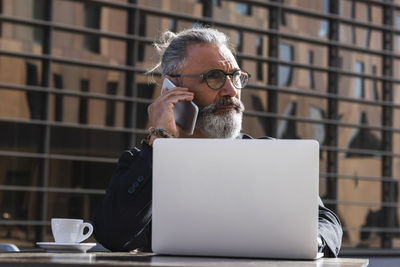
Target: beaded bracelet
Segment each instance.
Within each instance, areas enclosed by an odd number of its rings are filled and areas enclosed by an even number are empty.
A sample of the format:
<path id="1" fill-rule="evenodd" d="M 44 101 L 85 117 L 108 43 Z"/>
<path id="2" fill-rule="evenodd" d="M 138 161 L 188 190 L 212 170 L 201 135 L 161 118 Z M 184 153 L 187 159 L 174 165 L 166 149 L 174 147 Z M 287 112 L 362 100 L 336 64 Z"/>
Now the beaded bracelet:
<path id="1" fill-rule="evenodd" d="M 148 129 L 149 135 L 149 136 L 154 135 L 157 137 L 167 138 L 171 138 L 174 137 L 174 134 L 162 128 L 157 128 L 151 127 Z"/>
<path id="2" fill-rule="evenodd" d="M 150 146 L 152 146 L 153 142 L 151 140 L 151 136 L 153 136 L 153 135 L 158 138 L 171 138 L 175 136 L 173 135 L 175 134 L 171 133 L 165 129 L 161 128 L 158 128 L 150 127 L 148 130 L 149 133 L 145 140 L 142 140 Z"/>

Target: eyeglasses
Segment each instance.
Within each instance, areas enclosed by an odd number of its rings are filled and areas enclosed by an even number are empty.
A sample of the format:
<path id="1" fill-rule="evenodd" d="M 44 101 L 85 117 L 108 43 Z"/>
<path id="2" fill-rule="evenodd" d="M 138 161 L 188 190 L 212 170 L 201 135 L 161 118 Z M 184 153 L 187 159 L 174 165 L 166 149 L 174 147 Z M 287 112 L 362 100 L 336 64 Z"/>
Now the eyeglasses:
<path id="1" fill-rule="evenodd" d="M 174 77 L 199 77 L 203 78 L 206 82 L 209 88 L 214 90 L 218 90 L 223 87 L 226 81 L 226 76 L 229 76 L 233 85 L 238 89 L 244 88 L 247 84 L 251 75 L 247 72 L 243 70 L 236 70 L 231 73 L 227 73 L 222 70 L 218 69 L 212 69 L 206 73 L 197 75 L 168 75 Z"/>

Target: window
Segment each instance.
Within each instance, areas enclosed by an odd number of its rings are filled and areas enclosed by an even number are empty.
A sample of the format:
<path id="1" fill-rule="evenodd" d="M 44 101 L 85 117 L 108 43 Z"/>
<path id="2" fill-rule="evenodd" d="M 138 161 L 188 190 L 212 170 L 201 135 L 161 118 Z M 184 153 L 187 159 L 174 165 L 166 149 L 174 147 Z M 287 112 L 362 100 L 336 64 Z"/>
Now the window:
<path id="1" fill-rule="evenodd" d="M 317 140 L 320 144 L 323 144 L 325 139 L 326 134 L 325 133 L 325 128 L 323 123 L 314 123 L 312 124 L 313 134 L 313 139 Z M 320 108 L 312 107 L 312 105 L 309 109 L 311 119 L 323 121 L 324 115 L 323 110 L 319 109 Z"/>
<path id="2" fill-rule="evenodd" d="M 33 17 L 34 19 L 45 20 L 45 16 L 44 11 L 45 10 L 44 5 L 44 0 L 37 0 L 33 1 Z M 33 27 L 33 35 L 35 43 L 40 44 L 42 44 L 43 36 L 43 31 L 41 27 Z"/>
<path id="3" fill-rule="evenodd" d="M 55 94 L 55 121 L 62 121 L 63 113 L 63 96 L 60 94 Z M 53 74 L 53 78 L 54 88 L 59 89 L 61 90 L 63 87 L 63 83 L 62 76 L 58 74 Z"/>
<path id="4" fill-rule="evenodd" d="M 261 55 L 262 57 L 263 53 L 263 40 L 262 36 L 258 36 L 256 40 L 256 48 L 257 46 L 256 51 L 257 55 Z"/>
<path id="5" fill-rule="evenodd" d="M 237 31 L 236 34 L 236 48 L 237 52 L 242 52 L 243 50 L 243 37 L 242 39 L 243 35 L 242 32 Z"/>
<path id="6" fill-rule="evenodd" d="M 0 14 L 3 14 L 3 2 L 4 1 L 0 0 Z M 0 19 L 0 39 L 2 35 L 2 22 Z"/>
<path id="7" fill-rule="evenodd" d="M 329 28 L 329 24 L 328 20 L 324 19 L 322 19 L 321 21 L 320 19 L 319 32 L 319 37 L 327 37 L 328 35 Z M 329 14 L 329 0 L 321 0 L 323 1 L 322 4 L 323 13 Z"/>
<path id="8" fill-rule="evenodd" d="M 362 77 L 355 77 L 354 80 L 354 96 L 357 98 L 363 98 L 365 97 L 364 86 L 364 81 Z M 358 61 L 357 60 L 355 67 L 355 72 L 359 74 L 363 74 L 364 70 L 364 65 L 362 62 Z"/>
<path id="9" fill-rule="evenodd" d="M 106 107 L 105 122 L 106 126 L 114 126 L 115 122 L 115 108 L 116 110 L 115 100 L 107 100 L 106 103 Z M 112 95 L 112 96 L 116 95 L 117 91 L 118 83 L 116 82 L 108 82 L 107 85 L 107 95 Z"/>
<path id="10" fill-rule="evenodd" d="M 213 5 L 216 6 L 221 7 L 222 5 L 221 0 L 213 0 Z"/>
<path id="11" fill-rule="evenodd" d="M 239 3 L 236 3 L 236 11 L 238 14 L 245 15 L 251 15 L 251 6 L 249 4 L 241 2 L 237 2 Z"/>
<path id="12" fill-rule="evenodd" d="M 31 119 L 40 119 L 41 117 L 42 107 L 44 103 L 44 99 L 42 98 L 43 94 L 43 93 L 32 91 L 27 91 L 27 100 Z M 35 86 L 39 85 L 38 78 L 37 66 L 34 64 L 27 62 L 26 65 L 26 85 L 31 85 Z"/>
<path id="13" fill-rule="evenodd" d="M 142 12 L 140 12 L 139 19 L 139 36 L 145 36 L 146 34 L 146 25 L 147 27 L 146 19 L 146 15 Z M 142 42 L 138 42 L 138 53 L 137 58 L 139 62 L 143 62 L 145 57 L 145 44 Z"/>
<path id="14" fill-rule="evenodd" d="M 257 55 L 262 57 L 263 55 L 263 40 L 261 36 L 258 36 L 256 40 L 256 44 L 257 48 L 256 49 Z M 263 80 L 263 62 L 261 61 L 257 61 L 257 80 Z"/>
<path id="15" fill-rule="evenodd" d="M 396 28 L 399 29 L 400 29 L 400 15 L 397 15 L 396 18 Z M 400 35 L 397 35 L 397 50 L 400 51 Z"/>
<path id="16" fill-rule="evenodd" d="M 350 32 L 351 36 L 352 44 L 356 44 L 356 33 L 355 26 L 351 25 L 350 28 Z M 355 20 L 355 13 L 356 15 L 355 10 L 355 3 L 356 2 L 352 1 L 350 3 L 350 16 L 352 20 Z"/>
<path id="17" fill-rule="evenodd" d="M 314 77 L 314 73 L 312 69 L 310 69 L 308 70 L 309 86 L 312 90 L 313 89 L 315 88 Z M 313 65 L 314 54 L 313 51 L 309 51 L 308 54 L 308 65 L 311 66 Z"/>
<path id="18" fill-rule="evenodd" d="M 176 20 L 171 18 L 170 20 L 169 18 L 169 30 L 173 32 L 176 32 Z"/>
<path id="19" fill-rule="evenodd" d="M 292 74 L 292 68 L 291 66 L 283 65 L 279 65 L 278 72 L 279 70 L 279 85 L 282 86 L 288 86 L 291 84 Z M 293 46 L 287 44 L 281 43 L 280 46 L 280 52 L 279 50 L 280 56 L 280 60 L 289 61 L 293 61 Z"/>
<path id="20" fill-rule="evenodd" d="M 281 20 L 281 25 L 285 26 L 287 25 L 286 18 L 286 13 L 283 9 L 279 9 L 281 10 L 280 18 Z M 284 4 L 284 0 L 281 0 L 281 4 Z"/>
<path id="21" fill-rule="evenodd" d="M 243 36 L 242 32 L 238 31 L 236 33 L 235 46 L 236 44 L 236 51 L 239 53 L 243 52 Z M 240 67 L 242 64 L 241 58 L 237 57 L 237 62 Z"/>
<path id="22" fill-rule="evenodd" d="M 87 122 L 88 110 L 88 101 L 87 97 L 80 97 L 79 102 L 79 123 L 84 124 L 88 123 Z M 83 92 L 88 92 L 89 90 L 89 80 L 81 80 L 80 83 L 80 91 Z"/>
<path id="23" fill-rule="evenodd" d="M 85 3 L 84 8 L 84 26 L 88 28 L 96 29 L 100 29 L 100 14 L 101 8 L 95 4 L 91 3 Z M 100 39 L 98 36 L 90 35 L 86 34 L 84 37 L 84 43 L 83 47 L 88 51 L 95 53 L 100 53 Z"/>
<path id="24" fill-rule="evenodd" d="M 371 32 L 369 28 L 367 28 L 365 34 L 365 46 L 368 48 L 370 45 L 370 38 Z M 366 7 L 366 14 L 367 20 L 370 24 L 372 22 L 371 11 L 371 7 L 372 6 L 368 5 Z"/>
<path id="25" fill-rule="evenodd" d="M 372 81 L 372 91 L 373 99 L 375 100 L 379 100 L 379 96 L 378 92 L 377 81 L 378 80 L 374 79 Z M 376 66 L 372 66 L 372 73 L 375 77 L 377 74 L 377 70 Z"/>

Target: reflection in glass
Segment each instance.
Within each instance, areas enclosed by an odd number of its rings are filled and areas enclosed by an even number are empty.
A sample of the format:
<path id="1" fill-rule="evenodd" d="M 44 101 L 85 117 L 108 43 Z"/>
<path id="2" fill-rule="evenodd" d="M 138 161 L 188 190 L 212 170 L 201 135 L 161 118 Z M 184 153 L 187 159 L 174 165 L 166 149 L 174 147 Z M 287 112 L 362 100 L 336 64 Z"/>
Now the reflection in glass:
<path id="1" fill-rule="evenodd" d="M 0 157 L 0 184 L 11 186 L 39 186 L 40 182 L 38 181 L 39 177 L 38 178 L 40 160 L 36 159 L 28 158 Z M 24 191 L 18 191 L 0 190 L 0 219 L 5 220 L 18 220 L 35 219 L 36 199 L 36 195 L 34 192 Z"/>
<path id="2" fill-rule="evenodd" d="M 380 227 L 385 227 L 386 225 L 385 226 L 386 215 L 383 209 L 382 208 L 375 211 L 371 209 L 368 210 L 368 213 L 366 217 L 365 222 L 361 227 L 363 229 L 369 229 L 367 230 L 361 230 L 360 233 L 360 242 L 364 242 L 378 238 L 380 234 L 381 233 L 373 228 Z"/>
<path id="3" fill-rule="evenodd" d="M 55 121 L 61 122 L 63 118 L 63 98 L 62 94 L 55 94 Z M 63 80 L 61 75 L 57 74 L 53 74 L 53 78 L 54 88 L 61 90 L 63 87 Z"/>
<path id="4" fill-rule="evenodd" d="M 146 36 L 147 28 L 147 17 L 145 13 L 144 12 L 140 12 L 139 15 L 139 36 Z M 139 62 L 143 62 L 145 58 L 144 59 L 145 53 L 145 45 L 143 42 L 139 42 L 138 45 L 138 60 Z M 176 28 L 176 25 L 175 26 Z"/>
<path id="5" fill-rule="evenodd" d="M 88 98 L 86 97 L 80 97 L 79 100 L 79 123 L 84 124 L 88 123 L 87 122 L 88 114 Z M 80 91 L 86 93 L 89 91 L 89 80 L 83 79 L 80 82 Z"/>
<path id="6" fill-rule="evenodd" d="M 80 161 L 60 160 L 50 160 L 49 183 L 49 187 L 66 188 L 95 189 L 104 190 L 108 185 L 110 179 L 115 169 L 116 165 L 112 163 Z"/>
<path id="7" fill-rule="evenodd" d="M 95 208 L 99 205 L 101 201 L 104 197 L 103 195 L 83 194 L 54 193 L 48 193 L 48 207 L 47 205 L 48 213 L 48 219 L 56 217 L 61 218 L 79 218 L 87 221 L 91 220 L 92 214 Z"/>
<path id="8" fill-rule="evenodd" d="M 326 20 L 321 20 L 320 22 L 319 33 L 319 37 L 327 37 L 328 35 L 328 30 L 329 22 Z"/>
<path id="9" fill-rule="evenodd" d="M 365 39 L 365 46 L 368 48 L 370 45 L 370 38 L 371 32 L 369 28 L 366 28 Z M 366 7 L 366 13 L 367 21 L 368 23 L 372 23 L 371 10 L 371 6 L 368 4 Z"/>
<path id="10" fill-rule="evenodd" d="M 379 100 L 379 95 L 378 90 L 377 81 L 378 80 L 374 79 L 372 81 L 372 95 L 374 100 Z M 375 65 L 373 66 L 372 67 L 372 73 L 375 77 L 377 74 L 377 69 Z"/>
<path id="11" fill-rule="evenodd" d="M 50 141 L 50 152 L 56 154 L 77 155 L 84 156 L 107 157 L 118 157 L 121 151 L 122 151 L 131 145 L 125 143 L 125 138 L 128 133 L 110 131 L 106 131 L 65 127 L 52 127 L 51 132 L 52 133 Z"/>
<path id="12" fill-rule="evenodd" d="M 365 97 L 364 86 L 364 81 L 362 77 L 355 77 L 354 80 L 354 96 L 357 98 L 363 98 Z M 355 71 L 356 73 L 363 74 L 364 70 L 364 65 L 362 62 L 358 61 L 357 60 L 355 67 Z"/>
<path id="13" fill-rule="evenodd" d="M 320 144 L 323 144 L 325 140 L 325 128 L 324 124 L 320 123 L 314 123 L 312 124 L 313 134 L 313 139 L 317 140 Z M 323 112 L 323 110 L 312 106 L 310 106 L 309 110 L 311 119 L 318 120 L 322 121 L 324 117 Z"/>
<path id="14" fill-rule="evenodd" d="M 0 150 L 15 151 L 36 152 L 40 152 L 42 142 L 43 126 L 38 125 L 22 124 L 14 122 L 0 122 Z"/>
<path id="15" fill-rule="evenodd" d="M 177 28 L 177 24 L 175 19 L 171 18 L 169 20 L 169 30 L 173 32 L 176 32 Z"/>
<path id="16" fill-rule="evenodd" d="M 30 118 L 33 119 L 40 119 L 45 117 L 44 113 L 43 115 L 45 104 L 45 97 L 46 97 L 45 93 L 32 91 L 28 91 L 27 94 L 27 101 L 30 113 Z M 33 63 L 29 62 L 26 62 L 26 85 L 37 86 L 39 86 L 38 74 L 37 65 Z"/>
<path id="17" fill-rule="evenodd" d="M 251 109 L 255 111 L 259 111 L 264 112 L 265 110 L 263 102 L 262 102 L 260 94 L 258 92 L 256 93 L 251 93 L 251 106 L 247 106 L 246 104 L 246 109 Z M 261 116 L 257 116 L 257 118 L 255 118 L 258 122 L 263 131 L 263 135 L 267 134 L 268 132 L 268 118 Z M 249 92 L 247 89 L 246 92 Z M 247 118 L 246 118 L 247 120 L 249 119 Z"/>
<path id="18" fill-rule="evenodd" d="M 278 128 L 277 133 L 278 138 L 283 139 L 299 139 L 297 132 L 296 121 L 292 120 L 282 120 L 279 124 Z M 297 112 L 297 103 L 295 102 L 290 102 L 286 108 L 283 114 L 285 116 L 291 116 L 295 117 Z"/>
<path id="19" fill-rule="evenodd" d="M 262 36 L 257 36 L 256 41 L 256 51 L 258 56 L 263 56 L 263 41 Z M 263 62 L 261 61 L 257 61 L 257 80 L 263 80 Z"/>
<path id="20" fill-rule="evenodd" d="M 309 86 L 312 90 L 313 89 L 315 88 L 314 77 L 314 73 L 312 69 L 310 69 L 308 70 Z M 308 65 L 310 66 L 314 64 L 314 53 L 313 51 L 309 51 L 308 54 Z"/>
<path id="21" fill-rule="evenodd" d="M 96 29 L 100 29 L 101 10 L 100 6 L 89 2 L 85 2 L 84 7 L 84 26 L 88 28 Z M 100 53 L 100 38 L 97 36 L 86 34 L 85 33 L 83 40 L 83 47 L 88 51 L 95 53 Z"/>
<path id="22" fill-rule="evenodd" d="M 221 7 L 222 6 L 221 1 L 222 0 L 213 0 L 213 5 L 216 6 Z"/>
<path id="23" fill-rule="evenodd" d="M 105 125 L 108 126 L 114 126 L 115 122 L 116 105 L 114 100 L 107 100 L 106 102 Z M 108 82 L 107 85 L 107 94 L 113 96 L 115 96 L 117 92 L 118 82 Z"/>
<path id="24" fill-rule="evenodd" d="M 137 107 L 136 116 L 136 120 L 137 128 L 142 129 L 146 128 L 147 124 L 148 118 L 147 110 L 148 104 L 137 103 Z M 137 91 L 138 89 L 137 95 L 138 97 L 148 99 L 152 99 L 154 94 L 155 88 L 155 84 L 142 83 L 138 83 L 137 86 Z"/>
<path id="25" fill-rule="evenodd" d="M 352 20 L 355 20 L 356 16 L 355 15 L 355 1 L 353 0 L 350 3 L 350 16 Z M 350 28 L 352 44 L 356 44 L 356 33 L 355 26 L 351 25 Z"/>
<path id="26" fill-rule="evenodd" d="M 236 5 L 236 9 L 235 9 L 238 14 L 245 15 L 251 15 L 251 6 L 249 4 L 241 2 L 237 2 Z"/>
<path id="27" fill-rule="evenodd" d="M 400 29 L 400 15 L 397 15 L 396 18 L 396 28 L 399 29 Z M 400 35 L 397 35 L 397 50 L 400 51 Z"/>
<path id="28" fill-rule="evenodd" d="M 238 31 L 236 33 L 236 48 L 237 52 L 242 52 L 243 50 L 243 36 L 242 32 Z"/>
<path id="29" fill-rule="evenodd" d="M 347 147 L 350 149 L 359 149 L 376 150 L 380 150 L 381 146 L 379 138 L 370 132 L 370 130 L 363 128 L 357 128 L 352 131 L 349 139 Z M 350 152 L 346 152 L 345 156 L 350 158 L 351 157 L 373 157 L 373 154 Z M 367 116 L 365 112 L 361 112 L 359 115 L 358 124 L 361 125 L 368 125 Z"/>
<path id="30" fill-rule="evenodd" d="M 319 37 L 327 37 L 328 35 L 329 28 L 329 24 L 328 20 L 325 19 L 321 19 L 323 20 L 320 20 L 319 31 Z M 329 0 L 322 0 L 323 3 L 321 4 L 323 5 L 322 9 L 323 13 L 328 14 L 329 14 Z"/>
<path id="31" fill-rule="evenodd" d="M 44 5 L 45 4 L 45 0 L 36 0 L 34 1 L 33 2 L 33 17 L 34 19 L 45 20 L 45 15 L 44 13 L 46 9 Z M 42 44 L 43 40 L 43 32 L 42 28 L 36 27 L 32 28 L 35 30 L 33 31 L 34 37 L 34 42 L 38 44 Z M 0 0 L 0 4 L 1 6 L 1 2 Z"/>
<path id="32" fill-rule="evenodd" d="M 291 84 L 292 68 L 291 66 L 281 65 L 279 65 L 279 85 L 283 86 L 287 86 Z M 293 61 L 294 56 L 293 55 L 293 46 L 283 43 L 281 43 L 280 46 L 280 52 L 279 50 L 280 55 L 280 59 L 286 61 Z"/>

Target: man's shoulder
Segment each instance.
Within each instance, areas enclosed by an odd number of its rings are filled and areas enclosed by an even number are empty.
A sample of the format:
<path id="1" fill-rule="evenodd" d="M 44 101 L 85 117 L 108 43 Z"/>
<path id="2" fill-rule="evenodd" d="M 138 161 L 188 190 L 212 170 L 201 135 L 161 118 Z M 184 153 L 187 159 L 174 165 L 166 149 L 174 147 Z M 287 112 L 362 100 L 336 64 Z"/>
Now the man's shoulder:
<path id="1" fill-rule="evenodd" d="M 240 133 L 240 135 L 236 138 L 239 139 L 254 139 L 253 137 L 245 133 Z M 271 137 L 267 136 L 263 136 L 256 139 L 263 139 L 276 140 L 276 138 Z"/>

